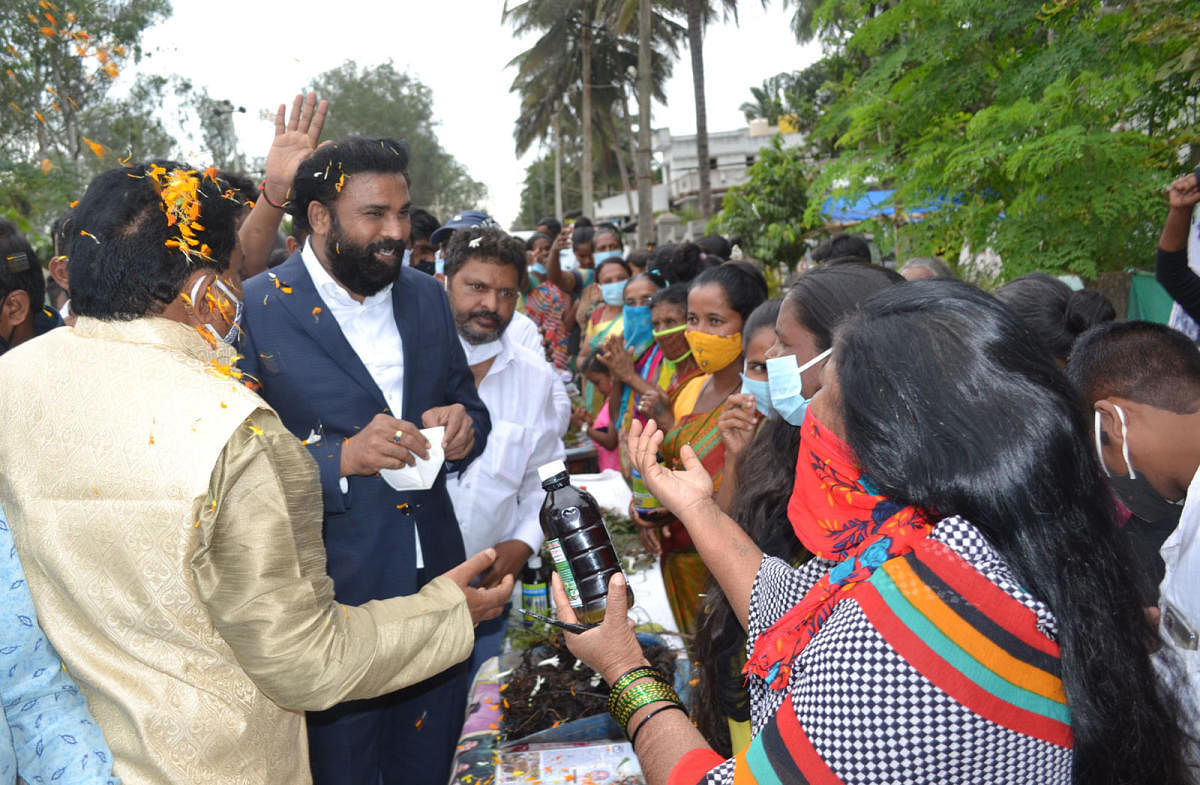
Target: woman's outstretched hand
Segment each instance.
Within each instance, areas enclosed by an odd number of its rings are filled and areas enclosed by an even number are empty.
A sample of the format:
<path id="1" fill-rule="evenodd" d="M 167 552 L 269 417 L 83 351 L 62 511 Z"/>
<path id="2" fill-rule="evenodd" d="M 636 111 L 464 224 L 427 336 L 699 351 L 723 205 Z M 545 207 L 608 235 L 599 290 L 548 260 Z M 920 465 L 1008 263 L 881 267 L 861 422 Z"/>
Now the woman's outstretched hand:
<path id="1" fill-rule="evenodd" d="M 684 467 L 683 471 L 671 471 L 657 462 L 657 455 L 664 436 L 653 419 L 643 426 L 634 419 L 629 432 L 628 443 L 631 462 L 641 475 L 648 489 L 659 501 L 686 525 L 695 512 L 715 504 L 713 498 L 714 488 L 713 481 L 689 445 L 685 445 L 679 453 Z"/>
<path id="2" fill-rule="evenodd" d="M 648 664 L 634 631 L 634 623 L 627 615 L 626 579 L 619 571 L 610 578 L 605 618 L 602 623 L 581 634 L 564 632 L 567 647 L 574 655 L 598 673 L 610 685 L 623 674 L 634 668 Z M 551 579 L 556 615 L 559 620 L 568 623 L 578 623 L 578 619 L 570 603 L 558 573 L 553 572 Z"/>

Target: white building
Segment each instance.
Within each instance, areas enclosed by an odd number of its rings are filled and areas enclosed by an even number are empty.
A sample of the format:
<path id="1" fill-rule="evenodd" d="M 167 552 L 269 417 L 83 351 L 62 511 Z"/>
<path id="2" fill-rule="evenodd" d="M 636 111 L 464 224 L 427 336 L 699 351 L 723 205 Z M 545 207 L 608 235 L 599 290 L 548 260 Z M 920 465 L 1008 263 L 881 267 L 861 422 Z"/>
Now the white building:
<path id="1" fill-rule="evenodd" d="M 695 135 L 673 136 L 668 129 L 655 129 L 652 134 L 652 150 L 662 171 L 665 184 L 655 184 L 653 196 L 653 210 L 656 214 L 664 211 L 697 206 L 699 190 L 699 169 Z M 707 162 L 714 205 L 719 206 L 721 197 L 730 188 L 748 181 L 748 168 L 757 161 L 762 149 L 770 145 L 779 128 L 760 120 L 751 121 L 748 127 L 735 130 L 709 133 L 709 158 Z M 637 216 L 637 192 L 631 193 L 634 215 L 629 215 L 630 198 L 621 193 L 601 199 L 596 203 L 595 216 L 598 220 L 611 220 Z M 804 135 L 799 133 L 783 133 L 783 146 L 803 145 Z"/>

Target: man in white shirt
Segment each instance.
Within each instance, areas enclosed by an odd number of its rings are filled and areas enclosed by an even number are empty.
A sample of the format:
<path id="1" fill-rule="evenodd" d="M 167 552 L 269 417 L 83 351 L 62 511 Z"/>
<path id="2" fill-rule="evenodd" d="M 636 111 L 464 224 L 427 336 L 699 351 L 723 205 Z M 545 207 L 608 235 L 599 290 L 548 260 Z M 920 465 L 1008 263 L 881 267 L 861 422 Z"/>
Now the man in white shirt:
<path id="1" fill-rule="evenodd" d="M 1158 609 L 1160 635 L 1181 668 L 1163 659 L 1168 681 L 1186 677 L 1188 686 L 1173 684 L 1173 691 L 1185 700 L 1185 709 L 1194 724 L 1200 724 L 1200 627 L 1200 353 L 1186 336 L 1165 326 L 1146 322 L 1110 322 L 1088 331 L 1074 344 L 1067 371 L 1080 391 L 1095 422 L 1096 443 L 1104 469 L 1109 474 L 1115 494 L 1139 517 L 1184 500 L 1179 524 L 1160 549 L 1165 566 Z"/>
<path id="2" fill-rule="evenodd" d="M 530 556 L 539 550 L 543 539 L 538 516 L 544 496 L 537 473 L 538 466 L 565 457 L 554 394 L 561 381 L 545 358 L 512 339 L 510 332 L 526 263 L 523 244 L 497 228 L 471 227 L 457 230 L 446 249 L 447 291 L 457 331 L 481 397 L 488 410 L 493 428 L 483 453 L 467 469 L 448 479 L 448 487 L 468 555 L 494 546 L 498 557 L 482 578 L 483 585 L 490 588 L 509 574 L 516 578 Z M 476 664 L 500 651 L 507 616 L 502 617 L 478 626 L 473 660 Z"/>

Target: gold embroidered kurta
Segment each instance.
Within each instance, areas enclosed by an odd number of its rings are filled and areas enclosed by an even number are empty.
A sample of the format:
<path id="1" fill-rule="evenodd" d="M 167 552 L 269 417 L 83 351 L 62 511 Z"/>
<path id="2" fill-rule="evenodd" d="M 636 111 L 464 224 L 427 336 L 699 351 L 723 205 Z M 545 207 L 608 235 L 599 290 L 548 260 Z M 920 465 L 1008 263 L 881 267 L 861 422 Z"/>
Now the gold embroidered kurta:
<path id="1" fill-rule="evenodd" d="M 43 627 L 82 688 L 115 756 L 115 772 L 127 783 L 309 783 L 303 711 L 389 692 L 422 680 L 468 656 L 474 637 L 464 595 L 448 578 L 438 578 L 416 595 L 350 607 L 336 603 L 320 537 L 323 506 L 316 465 L 263 401 L 227 376 L 231 352 L 213 349 L 192 329 L 160 317 L 110 323 L 81 317 L 75 328 L 56 330 L 0 356 L 0 491 Z"/>

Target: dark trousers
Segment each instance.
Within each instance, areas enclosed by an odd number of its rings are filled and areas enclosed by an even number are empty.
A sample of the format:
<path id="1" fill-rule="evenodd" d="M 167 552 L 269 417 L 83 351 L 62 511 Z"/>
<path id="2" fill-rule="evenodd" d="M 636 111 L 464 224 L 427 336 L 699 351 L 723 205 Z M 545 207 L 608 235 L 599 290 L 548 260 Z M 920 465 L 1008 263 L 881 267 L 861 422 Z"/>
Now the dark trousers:
<path id="1" fill-rule="evenodd" d="M 468 663 L 464 662 L 428 680 L 380 698 L 347 702 L 325 711 L 307 713 L 311 768 L 315 785 L 446 785 L 455 748 L 463 723 L 468 683 Z"/>

